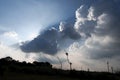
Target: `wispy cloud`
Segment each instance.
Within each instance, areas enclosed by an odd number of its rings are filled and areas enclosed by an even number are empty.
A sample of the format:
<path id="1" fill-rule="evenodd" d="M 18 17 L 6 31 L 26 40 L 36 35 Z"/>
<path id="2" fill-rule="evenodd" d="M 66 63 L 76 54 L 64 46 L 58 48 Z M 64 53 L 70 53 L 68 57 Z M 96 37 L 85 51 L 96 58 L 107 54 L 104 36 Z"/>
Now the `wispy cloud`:
<path id="1" fill-rule="evenodd" d="M 13 31 L 8 31 L 10 32 L 6 32 L 2 35 L 4 36 L 13 38 L 17 38 L 18 36 L 18 34 L 17 33 Z"/>

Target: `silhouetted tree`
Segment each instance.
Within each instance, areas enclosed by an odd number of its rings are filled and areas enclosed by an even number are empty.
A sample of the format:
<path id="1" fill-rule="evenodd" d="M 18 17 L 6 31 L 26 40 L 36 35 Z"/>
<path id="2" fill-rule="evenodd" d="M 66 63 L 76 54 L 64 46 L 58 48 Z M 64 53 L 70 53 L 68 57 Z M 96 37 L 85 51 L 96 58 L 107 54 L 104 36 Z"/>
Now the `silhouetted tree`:
<path id="1" fill-rule="evenodd" d="M 2 65 L 0 63 L 0 76 L 2 77 L 4 75 L 4 71 Z"/>
<path id="2" fill-rule="evenodd" d="M 40 67 L 48 67 L 52 68 L 52 65 L 50 63 L 46 62 L 40 62 L 34 61 L 33 64 Z"/>

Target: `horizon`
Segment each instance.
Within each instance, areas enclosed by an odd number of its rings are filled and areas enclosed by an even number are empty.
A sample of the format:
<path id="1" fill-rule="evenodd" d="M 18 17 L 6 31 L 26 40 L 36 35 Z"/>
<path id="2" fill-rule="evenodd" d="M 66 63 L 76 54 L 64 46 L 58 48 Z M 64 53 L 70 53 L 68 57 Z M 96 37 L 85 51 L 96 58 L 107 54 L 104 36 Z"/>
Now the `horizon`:
<path id="1" fill-rule="evenodd" d="M 114 68 L 114 70 L 116 70 L 120 69 L 120 62 L 119 64 L 120 56 L 120 37 L 119 33 L 120 29 L 120 22 L 119 24 L 120 18 L 120 4 L 119 6 L 120 1 L 118 0 L 83 0 L 59 0 L 61 1 L 53 0 L 52 1 L 46 0 L 0 0 L 0 58 L 3 58 L 9 56 L 16 60 L 30 62 L 36 61 L 43 62 L 50 62 L 54 67 L 59 68 L 60 68 L 60 61 L 63 65 L 63 69 L 68 69 L 69 63 L 73 64 L 72 65 L 72 68 L 77 70 L 81 70 L 81 68 L 87 70 L 88 68 L 93 71 L 106 71 L 107 69 L 107 62 L 109 62 L 109 66 Z M 68 53 L 68 55 L 65 54 Z"/>

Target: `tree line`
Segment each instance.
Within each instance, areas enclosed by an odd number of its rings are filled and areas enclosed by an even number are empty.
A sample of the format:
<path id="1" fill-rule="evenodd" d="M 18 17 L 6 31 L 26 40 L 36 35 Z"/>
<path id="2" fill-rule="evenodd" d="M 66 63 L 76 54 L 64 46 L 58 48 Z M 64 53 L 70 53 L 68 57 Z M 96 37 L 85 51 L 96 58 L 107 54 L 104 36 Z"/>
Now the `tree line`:
<path id="1" fill-rule="evenodd" d="M 70 70 L 66 70 L 60 69 L 52 68 L 52 64 L 51 64 L 48 62 L 40 62 L 34 61 L 33 63 L 25 62 L 26 61 L 20 62 L 15 60 L 10 57 L 4 57 L 6 58 L 1 58 L 0 61 L 0 76 L 4 76 L 6 72 L 7 73 L 14 73 L 18 74 L 16 73 L 32 74 L 47 75 L 52 75 L 57 76 L 57 75 L 61 76 L 65 76 L 69 77 L 82 79 L 89 80 L 104 80 L 102 79 L 109 80 L 120 80 L 120 72 L 118 73 L 116 73 L 112 74 L 114 73 L 102 72 L 97 72 L 83 71 L 79 71 L 71 69 L 71 65 L 72 65 L 68 58 L 67 57 L 68 61 L 69 65 L 70 63 Z M 67 56 L 69 55 L 67 54 L 66 54 Z"/>

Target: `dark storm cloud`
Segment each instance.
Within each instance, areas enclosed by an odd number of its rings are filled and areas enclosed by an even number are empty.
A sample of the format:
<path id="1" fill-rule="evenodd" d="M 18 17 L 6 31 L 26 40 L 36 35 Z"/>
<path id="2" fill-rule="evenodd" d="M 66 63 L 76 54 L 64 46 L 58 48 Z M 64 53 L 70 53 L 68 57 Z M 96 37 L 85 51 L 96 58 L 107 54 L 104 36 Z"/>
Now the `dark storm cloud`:
<path id="1" fill-rule="evenodd" d="M 56 41 L 57 41 L 58 32 L 54 29 L 52 29 L 45 31 L 45 32 L 38 36 L 34 39 L 31 41 L 24 43 L 21 47 L 22 51 L 27 52 L 42 52 L 51 54 L 55 54 L 57 51 L 57 45 Z"/>
<path id="2" fill-rule="evenodd" d="M 63 44 L 61 43 L 65 41 L 63 40 L 67 38 L 69 39 L 73 39 L 75 40 L 80 38 L 80 35 L 76 32 L 74 28 L 72 27 L 75 27 L 68 24 L 63 24 L 59 26 L 63 27 L 65 28 L 61 31 L 57 30 L 54 28 L 52 28 L 48 30 L 46 30 L 41 34 L 31 41 L 23 43 L 23 45 L 21 47 L 22 51 L 29 53 L 30 52 L 37 52 L 35 53 L 41 52 L 49 54 L 56 54 L 58 51 L 59 50 L 58 45 Z"/>
<path id="3" fill-rule="evenodd" d="M 75 31 L 77 30 L 75 30 L 73 25 L 65 22 L 61 22 L 59 28 L 60 28 L 60 32 L 61 32 L 63 38 L 66 37 L 70 38 L 75 40 L 80 38 L 80 35 Z"/>

